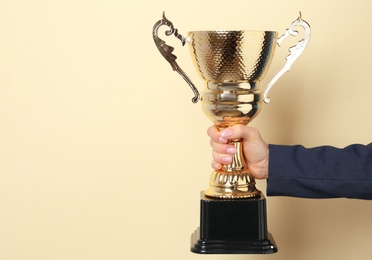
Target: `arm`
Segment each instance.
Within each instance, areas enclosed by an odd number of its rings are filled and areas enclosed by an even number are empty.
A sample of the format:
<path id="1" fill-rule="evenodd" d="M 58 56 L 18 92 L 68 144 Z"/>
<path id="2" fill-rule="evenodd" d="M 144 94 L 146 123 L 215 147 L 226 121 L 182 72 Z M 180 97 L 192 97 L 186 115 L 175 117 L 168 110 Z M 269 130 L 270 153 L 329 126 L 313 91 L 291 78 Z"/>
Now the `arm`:
<path id="1" fill-rule="evenodd" d="M 306 148 L 302 146 L 267 145 L 260 135 L 257 129 L 242 125 L 238 125 L 223 130 L 220 132 L 213 126 L 208 129 L 208 134 L 211 138 L 211 145 L 213 149 L 213 158 L 212 167 L 217 170 L 221 168 L 221 164 L 230 163 L 232 155 L 235 152 L 232 146 L 227 143 L 229 139 L 243 138 L 245 160 L 251 173 L 257 179 L 267 179 L 267 195 L 272 196 L 287 196 L 307 198 L 337 198 L 342 197 L 364 199 L 372 199 L 372 143 L 368 145 L 353 144 L 342 149 L 329 146 L 323 146 L 312 148 Z"/>
<path id="2" fill-rule="evenodd" d="M 366 145 L 353 144 L 342 149 L 329 146 L 323 146 L 312 148 L 305 148 L 299 145 L 295 146 L 270 145 L 269 170 L 269 176 L 267 184 L 267 194 L 270 196 L 290 196 L 308 198 L 336 198 L 340 197 L 364 199 L 372 199 L 372 144 Z"/>

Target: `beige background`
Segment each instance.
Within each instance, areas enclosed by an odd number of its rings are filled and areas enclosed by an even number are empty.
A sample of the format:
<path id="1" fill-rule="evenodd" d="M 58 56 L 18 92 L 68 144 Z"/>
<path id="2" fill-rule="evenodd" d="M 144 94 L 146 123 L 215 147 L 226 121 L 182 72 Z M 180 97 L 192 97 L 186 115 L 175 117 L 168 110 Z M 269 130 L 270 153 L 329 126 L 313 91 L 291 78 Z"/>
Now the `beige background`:
<path id="1" fill-rule="evenodd" d="M 210 123 L 201 112 L 200 104 L 191 104 L 192 92 L 178 74 L 174 73 L 155 48 L 151 34 L 153 24 L 160 19 L 164 9 L 181 33 L 191 30 L 214 29 L 255 29 L 284 31 L 300 12 L 312 27 L 312 37 L 308 48 L 289 73 L 280 80 L 271 93 L 272 101 L 252 123 L 269 143 L 292 144 L 301 143 L 308 147 L 326 144 L 342 147 L 351 143 L 370 143 L 372 122 L 368 113 L 371 109 L 372 54 L 370 29 L 372 1 L 330 1 L 318 0 L 296 1 L 250 1 L 246 0 L 210 1 L 191 0 L 187 1 L 66 0 L 62 1 L 38 0 L 0 0 L 0 260 L 187 259 L 369 259 L 372 239 L 372 202 L 343 199 L 315 200 L 278 197 L 268 197 L 268 226 L 279 247 L 278 254 L 265 256 L 224 255 L 200 256 L 189 252 L 190 235 L 199 224 L 199 192 L 207 187 L 210 170 L 210 148 L 206 130 Z M 174 41 L 179 63 L 199 87 L 203 84 L 194 71 L 188 52 Z M 270 72 L 262 83 L 262 88 L 282 65 L 290 43 L 277 50 Z M 265 182 L 259 182 L 258 187 L 265 192 Z"/>

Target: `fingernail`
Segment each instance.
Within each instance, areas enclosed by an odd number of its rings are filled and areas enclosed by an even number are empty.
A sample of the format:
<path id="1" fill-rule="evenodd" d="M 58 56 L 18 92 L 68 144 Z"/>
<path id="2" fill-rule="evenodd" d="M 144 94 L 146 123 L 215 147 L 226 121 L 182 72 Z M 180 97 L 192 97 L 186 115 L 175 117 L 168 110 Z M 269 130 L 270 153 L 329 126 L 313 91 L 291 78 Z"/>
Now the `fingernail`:
<path id="1" fill-rule="evenodd" d="M 225 163 L 231 163 L 232 161 L 232 157 L 229 157 L 225 156 L 227 157 L 222 157 L 221 160 Z"/>
<path id="2" fill-rule="evenodd" d="M 237 150 L 235 147 L 229 147 L 231 148 L 227 148 L 226 152 L 227 150 L 227 153 L 232 154 L 236 154 Z"/>
<path id="3" fill-rule="evenodd" d="M 221 136 L 225 138 L 232 136 L 232 131 L 229 129 L 225 129 L 221 131 Z"/>

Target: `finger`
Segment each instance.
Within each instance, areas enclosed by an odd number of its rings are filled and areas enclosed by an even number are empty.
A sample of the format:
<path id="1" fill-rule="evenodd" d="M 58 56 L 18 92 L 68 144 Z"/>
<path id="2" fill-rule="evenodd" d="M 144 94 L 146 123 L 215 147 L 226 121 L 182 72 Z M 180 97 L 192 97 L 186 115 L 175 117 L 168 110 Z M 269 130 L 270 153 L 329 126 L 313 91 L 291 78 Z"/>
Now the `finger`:
<path id="1" fill-rule="evenodd" d="M 222 134 L 214 124 L 213 126 L 209 127 L 207 133 L 214 142 L 224 143 L 228 143 L 228 140 L 220 135 Z"/>
<path id="2" fill-rule="evenodd" d="M 212 157 L 215 162 L 222 164 L 230 164 L 232 161 L 233 156 L 229 154 L 221 154 L 214 151 L 212 151 Z"/>
<path id="3" fill-rule="evenodd" d="M 213 169 L 218 170 L 220 170 L 222 168 L 222 164 L 219 163 L 215 161 L 212 161 L 211 165 Z"/>
<path id="4" fill-rule="evenodd" d="M 237 151 L 233 144 L 223 144 L 215 142 L 212 140 L 211 139 L 210 144 L 211 146 L 214 151 L 221 154 L 236 154 Z"/>
<path id="5" fill-rule="evenodd" d="M 212 125 L 212 126 L 208 128 L 207 133 L 210 138 L 215 142 L 222 142 L 219 140 L 221 136 L 220 132 L 215 125 Z M 221 143 L 225 143 L 227 142 L 223 142 Z"/>
<path id="6" fill-rule="evenodd" d="M 207 130 L 207 132 L 208 136 L 212 138 L 217 136 L 218 134 L 219 136 L 219 132 L 216 126 L 214 125 L 210 126 Z"/>
<path id="7" fill-rule="evenodd" d="M 222 154 L 226 154 L 233 155 L 237 153 L 237 151 L 236 147 L 232 144 L 231 143 L 223 144 L 215 142 L 212 140 L 210 140 L 210 144 L 213 150 L 218 153 Z"/>

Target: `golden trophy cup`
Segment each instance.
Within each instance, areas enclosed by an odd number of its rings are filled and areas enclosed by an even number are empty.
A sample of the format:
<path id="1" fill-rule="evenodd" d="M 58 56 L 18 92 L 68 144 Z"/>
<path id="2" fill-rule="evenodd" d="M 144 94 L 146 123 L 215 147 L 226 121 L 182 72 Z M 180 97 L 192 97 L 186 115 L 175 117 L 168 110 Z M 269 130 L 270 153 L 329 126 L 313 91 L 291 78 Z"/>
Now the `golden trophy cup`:
<path id="1" fill-rule="evenodd" d="M 256 31 L 252 30 L 232 31 L 191 31 L 187 33 L 187 37 L 183 37 L 163 13 L 163 18 L 154 24 L 153 31 L 153 38 L 158 49 L 165 59 L 169 62 L 173 69 L 181 75 L 191 88 L 194 93 L 193 102 L 201 101 L 203 111 L 220 130 L 236 124 L 242 124 L 246 125 L 254 119 L 260 111 L 262 102 L 270 102 L 268 95 L 271 88 L 282 75 L 289 70 L 294 61 L 299 57 L 307 45 L 310 38 L 310 25 L 301 18 L 301 14 L 290 26 L 282 36 L 278 38 L 278 33 L 274 31 Z M 277 249 L 271 236 L 267 231 L 266 218 L 266 201 L 264 196 L 255 186 L 255 180 L 249 171 L 244 159 L 241 140 L 234 140 L 230 142 L 236 147 L 237 151 L 231 164 L 224 165 L 222 169 L 213 171 L 210 177 L 209 187 L 201 195 L 201 216 L 200 227 L 192 234 L 191 251 L 195 253 L 275 253 Z M 188 43 L 192 59 L 199 74 L 205 83 L 201 96 L 192 82 L 176 61 L 177 57 L 172 53 L 174 49 L 157 36 L 162 25 L 168 27 L 164 35 L 177 37 L 184 45 Z M 272 79 L 262 93 L 259 89 L 259 84 L 268 70 L 274 55 L 276 45 L 280 46 L 283 40 L 290 36 L 297 36 L 296 27 L 302 27 L 306 35 L 294 46 L 289 48 L 290 53 L 284 66 Z"/>

